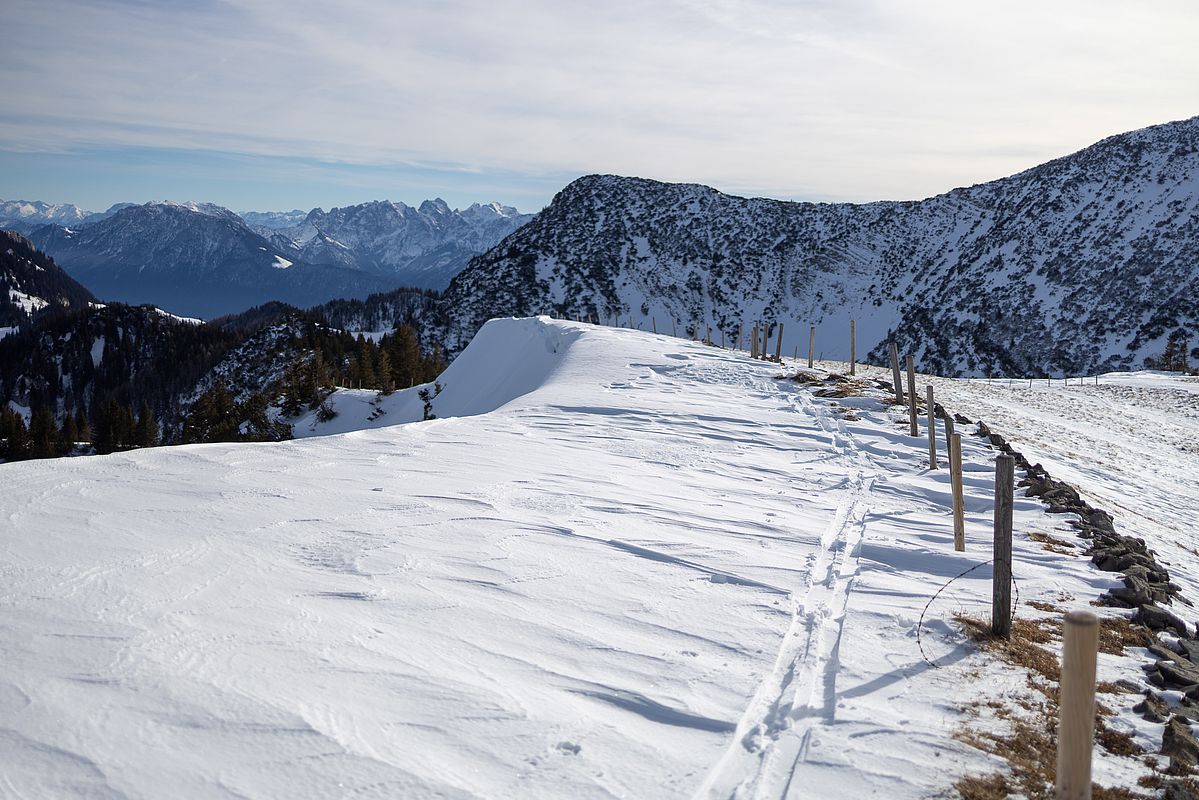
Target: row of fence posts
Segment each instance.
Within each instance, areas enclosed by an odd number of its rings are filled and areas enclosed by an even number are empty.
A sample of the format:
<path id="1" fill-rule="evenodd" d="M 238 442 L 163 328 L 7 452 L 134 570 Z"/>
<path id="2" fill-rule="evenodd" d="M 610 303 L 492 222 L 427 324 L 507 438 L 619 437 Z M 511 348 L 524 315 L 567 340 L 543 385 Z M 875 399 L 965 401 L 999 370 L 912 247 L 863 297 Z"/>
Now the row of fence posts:
<path id="1" fill-rule="evenodd" d="M 1094 710 L 1099 626 L 1098 617 L 1090 611 L 1076 610 L 1064 614 L 1062 666 L 1060 684 L 1056 790 L 1058 800 L 1091 800 L 1091 768 L 1094 734 Z M 1014 457 L 1004 452 L 996 457 L 993 525 L 992 636 L 1010 639 L 1012 626 L 1012 539 L 1014 500 Z M 954 550 L 965 551 L 964 501 L 961 435 L 955 432 L 953 417 L 946 410 L 943 417 L 951 486 Z M 914 356 L 906 355 L 907 390 L 905 397 L 897 345 L 893 341 L 888 347 L 896 403 L 908 405 L 909 432 L 914 437 L 919 435 Z M 936 435 L 936 407 L 933 386 L 926 385 L 926 393 L 929 470 L 939 469 Z M 769 327 L 761 320 L 751 330 L 750 356 L 767 360 Z M 850 375 L 856 374 L 855 322 L 850 320 Z M 808 368 L 815 366 L 815 325 L 809 329 Z M 781 361 L 783 325 L 779 324 L 773 361 Z M 739 327 L 735 347 L 740 350 L 743 327 Z M 677 335 L 677 321 L 672 318 L 672 335 Z M 704 340 L 711 345 L 710 325 Z M 656 318 L 651 321 L 656 334 Z"/>
<path id="2" fill-rule="evenodd" d="M 1089 611 L 1075 610 L 1064 615 L 1062 666 L 1060 684 L 1056 795 L 1059 800 L 1089 800 L 1091 796 L 1091 768 L 1094 734 L 1094 708 L 1099 624 L 1097 616 Z M 1007 452 L 996 457 L 993 528 L 992 636 L 1010 639 L 1012 627 L 1012 544 L 1015 458 Z M 943 419 L 950 471 L 955 551 L 965 551 L 961 434 L 955 433 L 953 417 L 945 410 Z M 907 403 L 910 435 L 918 436 L 917 398 L 913 355 L 906 356 L 907 387 L 906 398 L 900 377 L 900 364 L 897 346 L 891 342 L 889 350 L 896 403 Z M 938 469 L 936 438 L 936 409 L 933 386 L 927 385 L 926 391 L 929 470 Z"/>
<path id="3" fill-rule="evenodd" d="M 1099 620 L 1091 611 L 1077 610 L 1064 614 L 1055 790 L 1058 800 L 1090 800 Z M 993 525 L 992 636 L 1010 639 L 1012 627 L 1012 539 L 1014 500 L 1014 457 L 1004 452 L 996 457 Z M 943 417 L 951 486 L 954 550 L 965 551 L 964 501 L 961 435 L 955 432 L 953 417 L 946 410 Z M 919 433 L 914 356 L 906 355 L 907 390 L 905 397 L 897 345 L 893 341 L 888 347 L 896 403 L 908 405 L 909 433 L 915 438 Z M 929 470 L 939 469 L 936 435 L 936 406 L 933 387 L 927 384 L 926 393 Z M 758 320 L 751 329 L 750 357 L 768 360 L 768 325 Z M 856 373 L 855 322 L 851 319 L 849 373 Z M 809 329 L 808 368 L 815 366 L 815 325 Z M 779 324 L 773 361 L 781 361 L 783 325 Z M 739 327 L 735 347 L 740 350 L 743 328 Z M 711 329 L 708 325 L 705 341 L 711 345 Z M 677 321 L 672 318 L 672 335 L 677 335 Z M 656 334 L 656 318 L 651 321 Z"/>
<path id="4" fill-rule="evenodd" d="M 755 326 L 754 331 L 762 330 L 762 346 L 758 346 L 756 335 L 750 347 L 751 357 L 767 360 L 766 336 L 770 327 L 760 320 Z M 856 374 L 856 320 L 850 319 L 848 372 L 852 376 Z M 1040 378 L 995 378 L 988 373 L 987 382 L 1007 380 L 1010 389 L 1018 379 L 1022 384 L 1026 379 L 1030 388 L 1034 387 L 1034 381 L 1045 380 L 1047 386 L 1052 386 L 1054 378 L 1050 377 Z M 899 387 L 899 363 L 895 343 L 890 343 L 891 355 L 897 394 L 902 402 L 902 391 Z M 809 331 L 808 368 L 813 368 L 815 363 L 815 348 L 816 326 L 812 324 Z M 597 315 L 588 314 L 571 317 L 575 321 L 600 325 L 600 319 Z M 773 361 L 781 361 L 781 344 L 783 323 L 778 323 L 778 340 Z M 619 314 L 608 317 L 609 327 L 622 327 Z M 743 328 L 739 327 L 734 349 L 741 349 Z M 706 326 L 706 334 L 702 341 L 713 344 L 710 324 Z M 677 319 L 671 318 L 671 335 L 677 338 Z M 650 317 L 652 332 L 657 335 L 656 317 Z M 726 347 L 725 333 L 722 328 L 720 334 L 722 350 Z M 1071 378 L 1067 376 L 1060 379 L 1064 385 L 1069 386 Z M 631 313 L 625 327 L 634 328 Z M 1092 376 L 1094 386 L 1099 384 L 1099 374 Z M 1077 376 L 1078 385 L 1084 385 L 1085 378 Z M 798 361 L 798 344 L 792 358 Z M 547 316 L 553 317 L 553 313 L 545 312 Z M 696 336 L 700 332 L 697 325 Z"/>
<path id="5" fill-rule="evenodd" d="M 768 337 L 773 326 L 759 319 L 754 324 L 750 332 L 750 341 L 747 349 L 751 358 L 781 362 L 782 343 L 784 327 L 783 323 L 777 323 L 777 331 L 773 359 L 769 355 L 769 346 Z M 856 375 L 856 321 L 851 319 L 849 325 L 849 356 L 848 367 L 850 375 Z M 807 361 L 808 368 L 813 368 L 816 360 L 815 344 L 816 340 L 816 325 L 811 325 L 809 329 L 809 343 Z M 594 324 L 598 324 L 598 319 L 593 315 L 574 316 L 574 321 Z M 737 337 L 734 343 L 734 349 L 741 349 L 744 331 L 744 325 L 738 327 Z M 706 333 L 702 341 L 713 346 L 711 326 L 705 325 Z M 616 315 L 609 318 L 609 327 L 620 327 L 620 316 Z M 671 335 L 677 338 L 677 319 L 671 318 Z M 725 331 L 720 329 L 720 346 L 723 350 L 726 346 Z M 657 334 L 656 317 L 650 316 L 652 333 Z M 792 357 L 798 361 L 798 344 Z M 633 328 L 631 314 L 628 320 L 628 327 Z M 695 331 L 698 336 L 698 326 Z"/>

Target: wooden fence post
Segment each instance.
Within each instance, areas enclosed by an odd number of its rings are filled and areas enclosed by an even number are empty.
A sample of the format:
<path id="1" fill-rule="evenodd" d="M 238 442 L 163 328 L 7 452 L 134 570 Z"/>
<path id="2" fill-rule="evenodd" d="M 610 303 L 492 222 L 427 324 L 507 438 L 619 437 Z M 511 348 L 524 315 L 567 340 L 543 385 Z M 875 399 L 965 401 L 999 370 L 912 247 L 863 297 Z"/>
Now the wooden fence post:
<path id="1" fill-rule="evenodd" d="M 1056 772 L 1056 797 L 1060 800 L 1091 800 L 1091 770 L 1094 736 L 1096 670 L 1099 621 L 1094 613 L 1082 609 L 1066 612 L 1064 623 Z"/>
<path id="2" fill-rule="evenodd" d="M 711 330 L 710 325 L 705 325 L 706 332 L 705 337 L 705 343 L 709 345 L 713 344 L 712 343 L 711 336 Z"/>
<path id="3" fill-rule="evenodd" d="M 808 367 L 813 369 L 814 363 L 814 349 L 816 326 L 812 325 L 810 328 L 809 349 L 808 354 Z"/>
<path id="4" fill-rule="evenodd" d="M 656 317 L 651 317 L 652 321 L 653 333 L 657 335 L 656 322 Z"/>
<path id="5" fill-rule="evenodd" d="M 914 357 L 911 355 L 906 355 L 906 364 L 908 384 L 907 390 L 908 394 L 909 413 L 910 433 L 911 436 L 918 436 L 918 419 L 917 402 L 914 365 Z"/>
<path id="6" fill-rule="evenodd" d="M 939 469 L 937 458 L 936 437 L 936 423 L 934 397 L 934 390 L 932 385 L 927 385 L 926 390 L 927 416 L 929 455 L 929 469 L 934 470 Z"/>
<path id="7" fill-rule="evenodd" d="M 951 433 L 947 431 L 947 436 L 949 443 L 949 451 L 951 475 L 951 489 L 953 505 L 954 549 L 959 552 L 965 550 L 964 537 L 964 509 L 961 440 L 961 434 Z"/>
<path id="8" fill-rule="evenodd" d="M 672 336 L 677 338 L 677 334 L 676 319 L 672 317 Z"/>
<path id="9" fill-rule="evenodd" d="M 899 360 L 898 351 L 896 343 L 892 342 L 889 345 L 889 350 L 893 376 L 893 382 L 896 402 L 902 403 L 904 399 L 904 394 L 902 385 Z"/>
<path id="10" fill-rule="evenodd" d="M 1002 452 L 996 460 L 994 518 L 992 634 L 1000 638 L 1009 638 L 1011 627 L 1011 579 L 1014 476 L 1014 457 Z"/>
<path id="11" fill-rule="evenodd" d="M 852 376 L 856 374 L 856 339 L 855 320 L 850 319 L 850 343 L 849 374 Z"/>
<path id="12" fill-rule="evenodd" d="M 776 342 L 775 360 L 782 364 L 781 352 L 784 324 L 780 322 L 779 324 Z"/>
<path id="13" fill-rule="evenodd" d="M 758 327 L 756 322 L 752 329 L 751 334 L 752 345 L 750 354 L 752 358 L 757 359 L 758 337 Z"/>

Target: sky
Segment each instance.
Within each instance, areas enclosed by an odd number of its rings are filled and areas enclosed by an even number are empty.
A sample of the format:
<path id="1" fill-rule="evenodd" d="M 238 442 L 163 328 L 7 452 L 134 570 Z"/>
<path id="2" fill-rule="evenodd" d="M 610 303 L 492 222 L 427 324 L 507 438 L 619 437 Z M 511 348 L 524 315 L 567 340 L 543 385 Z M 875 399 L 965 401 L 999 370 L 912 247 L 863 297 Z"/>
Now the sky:
<path id="1" fill-rule="evenodd" d="M 405 1 L 401 0 L 3 0 L 4 46 L 0 50 L 0 198 L 74 203 L 95 211 L 117 202 L 208 200 L 241 211 L 342 206 L 379 198 L 412 203 L 438 195 L 453 205 L 498 201 L 536 212 L 569 180 L 594 172 L 707 184 L 733 194 L 822 201 L 914 199 L 1008 175 L 1121 132 L 1199 114 L 1199 5 L 1192 0 L 1011 2 L 811 0 Z"/>

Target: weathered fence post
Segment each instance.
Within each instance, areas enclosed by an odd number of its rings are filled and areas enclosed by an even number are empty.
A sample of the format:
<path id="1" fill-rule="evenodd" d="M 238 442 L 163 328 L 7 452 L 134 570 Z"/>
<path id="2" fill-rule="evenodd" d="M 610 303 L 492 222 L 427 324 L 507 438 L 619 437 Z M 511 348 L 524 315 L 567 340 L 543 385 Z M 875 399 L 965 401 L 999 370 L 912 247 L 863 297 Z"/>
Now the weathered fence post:
<path id="1" fill-rule="evenodd" d="M 652 321 L 653 331 L 654 334 L 657 334 L 656 323 L 656 317 L 651 317 Z"/>
<path id="2" fill-rule="evenodd" d="M 672 317 L 672 337 L 677 337 L 677 332 L 676 319 Z"/>
<path id="3" fill-rule="evenodd" d="M 780 322 L 779 324 L 776 342 L 775 360 L 782 364 L 781 352 L 784 324 Z"/>
<path id="4" fill-rule="evenodd" d="M 1083 610 L 1068 611 L 1064 619 L 1062 668 L 1061 673 L 1056 775 L 1056 797 L 1060 800 L 1091 800 L 1091 769 L 1094 735 L 1096 671 L 1099 620 L 1094 613 Z"/>
<path id="5" fill-rule="evenodd" d="M 889 350 L 893 376 L 893 380 L 896 402 L 902 403 L 904 399 L 904 394 L 902 386 L 898 351 L 896 343 L 892 342 L 889 345 Z"/>
<path id="6" fill-rule="evenodd" d="M 914 357 L 911 355 L 906 355 L 906 364 L 908 384 L 907 390 L 908 394 L 909 413 L 910 433 L 911 436 L 918 436 L 918 418 L 914 363 Z"/>
<path id="7" fill-rule="evenodd" d="M 951 489 L 953 505 L 954 549 L 959 552 L 965 550 L 964 535 L 964 508 L 962 462 L 961 447 L 961 435 L 951 432 L 947 427 L 947 438 L 949 442 L 949 451 L 951 475 Z"/>
<path id="8" fill-rule="evenodd" d="M 1002 452 L 996 460 L 994 514 L 992 635 L 1002 638 L 1009 638 L 1011 629 L 1011 579 L 1014 476 L 1014 457 Z"/>
<path id="9" fill-rule="evenodd" d="M 856 339 L 855 320 L 850 319 L 850 346 L 849 369 L 849 374 L 852 376 L 856 374 Z"/>
<path id="10" fill-rule="evenodd" d="M 816 330 L 816 326 L 812 325 L 810 328 L 809 349 L 808 354 L 808 367 L 813 369 L 814 363 L 814 347 Z"/>
<path id="11" fill-rule="evenodd" d="M 934 390 L 932 385 L 927 385 L 926 390 L 927 416 L 928 430 L 929 458 L 929 469 L 934 470 L 939 469 L 937 458 L 936 437 L 936 423 L 934 397 Z"/>
<path id="12" fill-rule="evenodd" d="M 706 332 L 705 335 L 705 343 L 711 346 L 712 342 L 711 335 L 711 330 L 710 325 L 705 325 Z"/>
<path id="13" fill-rule="evenodd" d="M 752 343 L 751 350 L 751 358 L 757 359 L 758 337 L 758 327 L 756 322 L 751 331 L 751 339 Z"/>

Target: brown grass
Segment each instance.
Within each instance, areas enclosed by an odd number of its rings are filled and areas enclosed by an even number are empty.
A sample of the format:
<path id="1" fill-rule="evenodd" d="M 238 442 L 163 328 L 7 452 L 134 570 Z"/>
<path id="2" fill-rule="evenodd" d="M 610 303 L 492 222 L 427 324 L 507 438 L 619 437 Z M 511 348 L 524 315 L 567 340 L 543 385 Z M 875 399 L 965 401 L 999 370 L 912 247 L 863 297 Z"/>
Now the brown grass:
<path id="1" fill-rule="evenodd" d="M 1060 554 L 1076 554 L 1078 551 L 1075 545 L 1066 540 L 1059 539 L 1048 534 L 1040 532 L 1032 532 L 1028 534 L 1030 539 L 1041 544 L 1044 550 Z"/>
<path id="2" fill-rule="evenodd" d="M 1030 607 L 1049 613 L 1063 613 L 1063 609 L 1059 606 L 1055 604 L 1043 601 L 1032 600 L 1025 603 Z"/>
<path id="3" fill-rule="evenodd" d="M 1136 693 L 1136 690 L 1127 687 L 1111 681 L 1102 681 L 1097 683 L 1096 688 L 1097 693 L 1108 694 L 1121 694 Z"/>
<path id="4" fill-rule="evenodd" d="M 1008 766 L 1007 774 L 973 775 L 962 779 L 954 786 L 961 796 L 970 800 L 988 800 L 1018 793 L 1032 800 L 1048 800 L 1052 797 L 1056 766 L 1056 732 L 1059 697 L 1060 665 L 1056 654 L 1042 645 L 1060 640 L 1061 624 L 1059 618 L 1017 619 L 1013 621 L 1011 638 L 1005 640 L 991 636 L 989 621 L 959 614 L 954 617 L 969 636 L 981 648 L 1007 664 L 1024 670 L 1028 686 L 1039 695 L 1010 699 L 1006 705 L 997 701 L 986 702 L 994 717 L 1008 723 L 1006 732 L 984 731 L 969 727 L 957 734 L 957 738 L 969 745 L 1004 760 Z M 1119 756 L 1136 756 L 1143 752 L 1131 735 L 1118 732 L 1108 727 L 1103 717 L 1113 715 L 1112 709 L 1097 703 L 1096 716 L 1096 741 L 1104 750 Z M 1092 797 L 1116 800 L 1146 797 L 1126 789 L 1111 789 L 1095 786 Z M 1109 625 L 1112 641 L 1123 641 L 1128 632 L 1123 625 Z M 1061 612 L 1060 608 L 1049 603 L 1033 601 L 1030 606 L 1049 613 Z M 1112 691 L 1122 691 L 1115 684 L 1111 684 Z"/>
<path id="5" fill-rule="evenodd" d="M 1100 624 L 1099 650 L 1105 654 L 1122 655 L 1124 650 L 1129 647 L 1146 647 L 1154 638 L 1151 632 L 1142 625 L 1135 624 L 1123 617 L 1101 617 Z"/>

